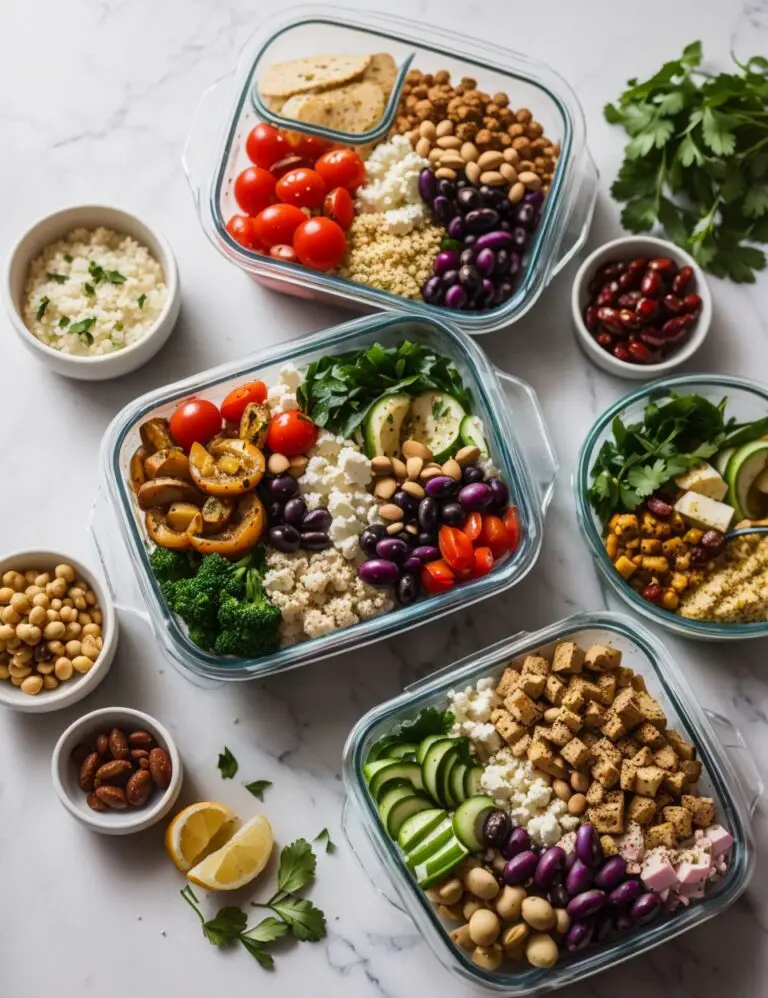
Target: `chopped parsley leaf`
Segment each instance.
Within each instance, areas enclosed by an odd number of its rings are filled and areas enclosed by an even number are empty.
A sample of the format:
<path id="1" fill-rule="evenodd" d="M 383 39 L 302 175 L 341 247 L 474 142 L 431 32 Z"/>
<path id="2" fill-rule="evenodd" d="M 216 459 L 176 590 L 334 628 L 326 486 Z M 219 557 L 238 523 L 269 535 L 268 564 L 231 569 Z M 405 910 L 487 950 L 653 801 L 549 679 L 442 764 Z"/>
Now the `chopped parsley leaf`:
<path id="1" fill-rule="evenodd" d="M 58 324 L 60 328 L 64 329 L 70 324 L 70 320 L 68 316 L 62 316 L 60 319 Z"/>
<path id="2" fill-rule="evenodd" d="M 38 321 L 42 319 L 49 304 L 50 300 L 48 296 L 43 296 L 40 300 L 38 308 L 36 314 L 36 318 Z"/>
<path id="3" fill-rule="evenodd" d="M 47 272 L 46 276 L 48 279 L 53 280 L 60 284 L 64 284 L 67 280 L 67 276 L 60 274 L 51 272 Z"/>
<path id="4" fill-rule="evenodd" d="M 147 296 L 145 294 L 141 294 L 137 300 L 138 302 L 139 308 L 143 308 L 146 301 Z"/>
<path id="5" fill-rule="evenodd" d="M 123 283 L 128 279 L 123 275 L 115 270 L 107 270 L 105 273 L 106 279 L 112 283 L 119 284 Z"/>
<path id="6" fill-rule="evenodd" d="M 104 272 L 101 266 L 94 261 L 90 261 L 88 269 L 89 273 L 93 278 L 95 283 L 98 283 L 104 279 Z"/>
<path id="7" fill-rule="evenodd" d="M 123 331 L 124 327 L 123 323 L 119 321 L 117 321 L 114 325 L 114 327 L 113 327 L 115 331 L 119 332 Z"/>
<path id="8" fill-rule="evenodd" d="M 92 296 L 96 294 L 94 286 L 88 282 L 85 282 L 83 286 L 86 294 Z"/>
<path id="9" fill-rule="evenodd" d="M 96 321 L 94 317 L 89 317 L 71 325 L 69 331 L 79 336 L 84 343 L 89 346 L 94 342 L 93 337 L 90 330 Z"/>
<path id="10" fill-rule="evenodd" d="M 64 253 L 64 258 L 65 262 L 70 263 L 72 263 L 74 259 L 72 255 L 68 253 Z"/>

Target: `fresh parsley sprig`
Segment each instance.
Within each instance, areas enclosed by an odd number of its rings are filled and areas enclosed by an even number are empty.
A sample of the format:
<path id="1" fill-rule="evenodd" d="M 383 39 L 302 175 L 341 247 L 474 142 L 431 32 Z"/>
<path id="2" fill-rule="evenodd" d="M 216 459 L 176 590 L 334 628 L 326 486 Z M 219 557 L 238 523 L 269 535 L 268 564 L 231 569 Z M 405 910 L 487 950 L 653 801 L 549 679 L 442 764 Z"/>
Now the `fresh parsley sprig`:
<path id="1" fill-rule="evenodd" d="M 758 56 L 743 64 L 734 59 L 740 72 L 711 74 L 701 70 L 702 46 L 697 40 L 686 47 L 679 59 L 665 63 L 658 72 L 645 81 L 628 80 L 628 88 L 615 104 L 606 104 L 603 114 L 610 123 L 623 126 L 629 138 L 624 161 L 610 191 L 617 201 L 625 202 L 621 224 L 631 232 L 650 231 L 657 223 L 671 240 L 689 251 L 703 268 L 738 282 L 754 282 L 755 272 L 765 268 L 766 255 L 753 244 L 768 242 L 768 59 Z"/>
<path id="2" fill-rule="evenodd" d="M 264 791 L 272 786 L 272 781 L 264 780 L 258 780 L 243 784 L 245 789 L 262 802 L 264 798 Z"/>
<path id="3" fill-rule="evenodd" d="M 312 840 L 317 843 L 325 844 L 325 851 L 327 854 L 331 854 L 335 852 L 337 847 L 330 837 L 330 834 L 327 827 L 320 830 L 322 831 Z"/>
<path id="4" fill-rule="evenodd" d="M 222 779 L 232 779 L 238 771 L 239 765 L 236 759 L 227 746 L 225 746 L 223 752 L 219 753 L 217 766 L 221 774 Z"/>

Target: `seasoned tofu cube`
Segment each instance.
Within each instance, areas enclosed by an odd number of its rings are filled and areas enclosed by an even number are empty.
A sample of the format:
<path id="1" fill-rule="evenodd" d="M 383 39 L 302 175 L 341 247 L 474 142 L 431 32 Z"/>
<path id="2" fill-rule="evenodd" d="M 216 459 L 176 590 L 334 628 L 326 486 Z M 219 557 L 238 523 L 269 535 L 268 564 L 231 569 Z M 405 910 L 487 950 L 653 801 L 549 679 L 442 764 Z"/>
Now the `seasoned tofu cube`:
<path id="1" fill-rule="evenodd" d="M 672 850 L 676 847 L 677 842 L 673 825 L 669 821 L 652 827 L 646 832 L 645 839 L 646 849 L 650 851 L 651 849 L 662 846 Z"/>
<path id="2" fill-rule="evenodd" d="M 643 744 L 648 746 L 652 749 L 659 749 L 664 743 L 664 737 L 656 727 L 648 722 L 643 722 L 632 734 Z"/>
<path id="3" fill-rule="evenodd" d="M 692 815 L 690 811 L 683 807 L 673 805 L 665 807 L 663 811 L 664 820 L 672 825 L 675 831 L 676 840 L 681 841 L 690 837 L 693 833 L 692 824 Z"/>
<path id="4" fill-rule="evenodd" d="M 520 687 L 521 673 L 512 666 L 508 666 L 505 670 L 496 688 L 497 695 L 503 700 Z"/>
<path id="5" fill-rule="evenodd" d="M 560 721 L 568 727 L 574 734 L 578 732 L 583 725 L 583 719 L 576 713 L 571 711 L 565 707 L 561 707 L 558 719 Z"/>
<path id="6" fill-rule="evenodd" d="M 662 789 L 668 794 L 674 797 L 680 797 L 686 785 L 685 775 L 681 770 L 671 773 L 667 772 L 662 782 Z"/>
<path id="7" fill-rule="evenodd" d="M 526 727 L 518 721 L 507 711 L 499 708 L 491 713 L 491 720 L 500 736 L 510 745 L 514 745 L 521 738 L 526 734 Z"/>
<path id="8" fill-rule="evenodd" d="M 551 726 L 540 724 L 534 727 L 532 736 L 534 740 L 543 740 L 547 741 L 551 740 L 552 731 Z"/>
<path id="9" fill-rule="evenodd" d="M 632 760 L 627 759 L 623 759 L 620 771 L 620 785 L 623 790 L 629 792 L 634 792 L 638 766 L 634 764 Z"/>
<path id="10" fill-rule="evenodd" d="M 580 737 L 588 747 L 592 748 L 599 740 L 599 736 L 595 731 L 582 729 L 580 733 Z"/>
<path id="11" fill-rule="evenodd" d="M 582 649 L 573 642 L 561 642 L 556 646 L 552 663 L 552 669 L 555 673 L 573 675 L 582 672 L 585 655 Z"/>
<path id="12" fill-rule="evenodd" d="M 622 834 L 625 829 L 625 799 L 623 791 L 613 791 L 607 793 L 602 803 L 588 810 L 589 821 L 594 825 L 596 831 L 600 834 Z"/>
<path id="13" fill-rule="evenodd" d="M 584 708 L 586 702 L 581 690 L 570 687 L 566 689 L 561 701 L 562 706 L 573 712 L 578 713 Z"/>
<path id="14" fill-rule="evenodd" d="M 590 702 L 584 712 L 584 724 L 591 728 L 601 728 L 606 712 L 606 708 L 595 702 Z"/>
<path id="15" fill-rule="evenodd" d="M 699 797 L 691 795 L 683 795 L 681 802 L 682 806 L 691 813 L 692 817 L 693 823 L 697 828 L 706 828 L 715 823 L 716 817 L 716 809 L 713 799 L 708 797 Z"/>
<path id="16" fill-rule="evenodd" d="M 627 817 L 629 821 L 635 821 L 642 825 L 647 825 L 652 821 L 656 813 L 655 799 L 636 794 L 631 799 L 627 812 Z"/>
<path id="17" fill-rule="evenodd" d="M 661 768 L 670 772 L 675 772 L 678 768 L 678 758 L 673 748 L 669 745 L 664 745 L 654 753 L 654 763 Z"/>
<path id="18" fill-rule="evenodd" d="M 643 719 L 661 730 L 665 729 L 667 724 L 666 716 L 663 711 L 657 700 L 649 694 L 641 692 L 636 692 L 635 694 L 639 710 Z"/>
<path id="19" fill-rule="evenodd" d="M 589 748 L 577 737 L 573 737 L 566 745 L 562 747 L 562 756 L 571 766 L 577 769 L 584 765 L 589 759 L 591 754 Z"/>
<path id="20" fill-rule="evenodd" d="M 629 685 L 637 692 L 647 692 L 647 688 L 644 677 L 639 674 L 634 674 Z"/>
<path id="21" fill-rule="evenodd" d="M 626 667 L 621 667 L 617 674 L 617 684 L 619 688 L 623 688 L 631 686 L 635 675 L 631 669 Z"/>
<path id="22" fill-rule="evenodd" d="M 727 532 L 735 514 L 735 507 L 692 491 L 686 491 L 674 504 L 675 511 L 679 513 L 690 526 L 704 531 L 717 530 L 723 533 Z"/>
<path id="23" fill-rule="evenodd" d="M 633 758 L 640 750 L 641 746 L 634 738 L 627 736 L 617 741 L 616 746 L 617 748 L 625 758 Z"/>
<path id="24" fill-rule="evenodd" d="M 631 730 L 635 728 L 643 722 L 643 717 L 639 707 L 637 696 L 637 692 L 630 686 L 622 689 L 617 695 L 613 703 L 613 709 L 617 714 L 627 729 Z"/>
<path id="25" fill-rule="evenodd" d="M 559 719 L 553 723 L 551 730 L 551 741 L 555 744 L 560 747 L 564 746 L 573 737 L 573 733 L 568 726 Z"/>
<path id="26" fill-rule="evenodd" d="M 662 820 L 663 812 L 665 808 L 674 804 L 674 799 L 669 795 L 665 793 L 659 793 L 656 798 L 656 810 L 657 820 Z"/>
<path id="27" fill-rule="evenodd" d="M 504 705 L 514 717 L 527 727 L 529 727 L 536 723 L 541 717 L 542 713 L 530 697 L 521 689 L 517 689 L 504 699 Z"/>
<path id="28" fill-rule="evenodd" d="M 595 780 L 591 784 L 586 793 L 586 798 L 588 805 L 593 806 L 600 804 L 604 799 L 606 794 L 606 790 L 600 782 Z"/>
<path id="29" fill-rule="evenodd" d="M 550 674 L 550 665 L 544 657 L 537 655 L 530 655 L 525 658 L 522 667 L 522 674 L 534 674 L 539 675 L 545 678 Z"/>
<path id="30" fill-rule="evenodd" d="M 649 766 L 653 764 L 653 757 L 651 751 L 647 746 L 643 746 L 633 758 L 632 761 L 636 767 L 645 766 Z"/>
<path id="31" fill-rule="evenodd" d="M 635 787 L 636 792 L 644 796 L 651 797 L 655 797 L 659 789 L 666 772 L 657 766 L 642 766 L 637 769 L 636 776 Z"/>
<path id="32" fill-rule="evenodd" d="M 611 708 L 605 715 L 601 726 L 601 730 L 605 736 L 615 742 L 627 734 L 627 729 L 622 723 L 620 719 Z"/>
<path id="33" fill-rule="evenodd" d="M 558 677 L 551 673 L 545 679 L 544 695 L 545 699 L 555 706 L 561 705 L 566 691 L 566 686 Z"/>
<path id="34" fill-rule="evenodd" d="M 598 676 L 595 684 L 599 691 L 599 702 L 608 708 L 612 705 L 616 696 L 617 682 L 616 675 L 609 673 L 605 673 Z"/>
<path id="35" fill-rule="evenodd" d="M 601 688 L 595 683 L 587 681 L 581 677 L 578 677 L 572 681 L 574 686 L 578 688 L 584 698 L 585 702 L 594 702 L 603 703 L 603 696 Z M 598 680 L 603 677 L 598 677 Z"/>
<path id="36" fill-rule="evenodd" d="M 677 487 L 684 492 L 694 492 L 720 502 L 725 498 L 728 490 L 728 485 L 719 472 L 705 460 L 674 478 Z"/>
<path id="37" fill-rule="evenodd" d="M 696 753 L 694 745 L 686 740 L 674 729 L 667 729 L 666 734 L 667 740 L 681 759 L 690 761 L 695 759 Z"/>
<path id="38" fill-rule="evenodd" d="M 619 769 L 606 759 L 601 756 L 591 768 L 590 772 L 593 778 L 598 781 L 605 787 L 609 789 L 613 787 L 618 783 L 620 775 Z"/>
<path id="39" fill-rule="evenodd" d="M 552 747 L 544 740 L 533 739 L 528 749 L 527 755 L 529 760 L 534 766 L 545 770 L 545 764 L 551 763 L 555 757 L 555 753 Z"/>
<path id="40" fill-rule="evenodd" d="M 524 673 L 520 678 L 520 687 L 531 699 L 536 700 L 542 695 L 546 681 L 544 677 L 536 673 Z"/>
<path id="41" fill-rule="evenodd" d="M 602 849 L 603 855 L 608 858 L 619 854 L 619 849 L 615 839 L 611 835 L 605 834 L 600 837 L 600 842 Z"/>
<path id="42" fill-rule="evenodd" d="M 608 738 L 602 737 L 593 745 L 593 753 L 596 758 L 602 757 L 613 764 L 617 768 L 621 767 L 622 758 L 621 754 L 614 744 Z"/>
<path id="43" fill-rule="evenodd" d="M 701 776 L 702 770 L 702 765 L 700 761 L 696 760 L 683 760 L 680 764 L 680 768 L 685 775 L 686 780 L 688 784 L 693 784 L 697 783 Z"/>
<path id="44" fill-rule="evenodd" d="M 588 649 L 585 655 L 584 662 L 585 667 L 594 672 L 607 672 L 614 671 L 619 668 L 621 662 L 622 654 L 619 650 L 606 645 L 599 644 L 595 644 Z"/>
<path id="45" fill-rule="evenodd" d="M 532 737 L 528 734 L 526 734 L 514 743 L 511 750 L 513 755 L 517 758 L 522 758 L 527 756 L 527 753 L 532 743 Z"/>

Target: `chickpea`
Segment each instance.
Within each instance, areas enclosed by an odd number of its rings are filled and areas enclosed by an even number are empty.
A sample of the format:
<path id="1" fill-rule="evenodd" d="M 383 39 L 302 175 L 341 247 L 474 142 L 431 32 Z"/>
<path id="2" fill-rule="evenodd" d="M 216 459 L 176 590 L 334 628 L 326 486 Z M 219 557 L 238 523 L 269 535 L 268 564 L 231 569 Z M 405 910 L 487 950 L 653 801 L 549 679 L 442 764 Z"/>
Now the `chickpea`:
<path id="1" fill-rule="evenodd" d="M 101 634 L 101 628 L 98 624 L 92 623 L 84 626 L 82 629 L 81 635 L 84 637 L 88 636 L 99 637 Z"/>
<path id="2" fill-rule="evenodd" d="M 27 624 L 18 624 L 16 631 L 17 637 L 27 644 L 33 646 L 40 642 L 42 636 L 42 632 L 38 626 Z"/>
<path id="3" fill-rule="evenodd" d="M 65 580 L 68 583 L 72 583 L 76 576 L 74 568 L 68 564 L 64 563 L 55 567 L 54 573 L 56 578 Z"/>
<path id="4" fill-rule="evenodd" d="M 91 613 L 92 622 L 97 625 L 101 626 L 103 622 L 103 616 L 101 611 L 95 608 Z"/>
<path id="5" fill-rule="evenodd" d="M 560 708 L 554 706 L 547 709 L 544 714 L 544 720 L 547 724 L 551 724 L 555 722 L 559 718 L 560 714 Z"/>
<path id="6" fill-rule="evenodd" d="M 526 898 L 522 904 L 522 917 L 532 928 L 541 931 L 546 931 L 554 927 L 556 920 L 555 912 L 551 904 L 544 898 L 532 896 Z"/>
<path id="7" fill-rule="evenodd" d="M 442 904 L 437 906 L 438 914 L 442 917 L 455 922 L 463 922 L 460 904 L 449 906 Z"/>
<path id="8" fill-rule="evenodd" d="M 48 608 L 46 611 L 46 616 L 48 621 L 59 621 L 59 613 L 55 610 Z"/>
<path id="9" fill-rule="evenodd" d="M 53 662 L 49 661 L 50 662 L 41 662 L 37 663 L 37 671 L 42 675 L 48 675 L 54 672 L 54 666 Z"/>
<path id="10" fill-rule="evenodd" d="M 9 570 L 2 575 L 1 583 L 4 588 L 9 588 L 16 591 L 15 584 L 15 579 L 17 574 L 15 571 Z"/>
<path id="11" fill-rule="evenodd" d="M 67 597 L 62 597 L 62 604 L 69 607 L 73 607 L 74 605 L 72 600 L 70 597 L 66 596 Z"/>
<path id="12" fill-rule="evenodd" d="M 18 688 L 23 681 L 21 678 L 15 676 L 11 676 L 10 679 L 11 684 Z"/>
<path id="13" fill-rule="evenodd" d="M 0 680 L 8 680 L 10 677 L 10 672 L 8 666 L 4 665 L 0 665 Z"/>
<path id="14" fill-rule="evenodd" d="M 21 616 L 9 605 L 2 610 L 2 619 L 4 623 L 12 625 L 18 624 L 21 620 Z"/>
<path id="15" fill-rule="evenodd" d="M 63 579 L 57 579 L 47 584 L 46 588 L 46 592 L 50 597 L 63 598 L 67 595 L 68 585 Z"/>
<path id="16" fill-rule="evenodd" d="M 575 793 L 569 800 L 567 806 L 569 813 L 574 816 L 581 816 L 586 811 L 588 803 L 586 797 L 583 793 Z"/>
<path id="17" fill-rule="evenodd" d="M 555 909 L 556 921 L 555 930 L 559 936 L 564 936 L 568 931 L 571 924 L 571 919 L 566 910 L 561 908 Z"/>
<path id="18" fill-rule="evenodd" d="M 519 886 L 514 887 L 510 886 L 505 886 L 501 891 L 496 900 L 495 905 L 498 914 L 504 921 L 515 921 L 521 917 L 522 903 L 527 896 L 524 888 Z"/>
<path id="19" fill-rule="evenodd" d="M 463 893 L 463 887 L 461 881 L 457 878 L 452 878 L 439 885 L 435 890 L 436 895 L 440 903 L 444 905 L 452 905 L 456 904 L 461 900 Z"/>
<path id="20" fill-rule="evenodd" d="M 39 676 L 29 676 L 21 682 L 21 691 L 30 695 L 35 695 L 39 693 L 43 686 L 43 679 Z"/>
<path id="21" fill-rule="evenodd" d="M 47 690 L 51 690 L 56 689 L 58 685 L 58 681 L 55 676 L 51 675 L 43 675 L 43 688 Z"/>
<path id="22" fill-rule="evenodd" d="M 66 651 L 64 643 L 60 641 L 54 640 L 47 643 L 48 649 L 54 657 L 60 657 L 64 655 Z"/>
<path id="23" fill-rule="evenodd" d="M 21 647 L 16 652 L 14 656 L 15 660 L 20 664 L 27 665 L 33 661 L 33 651 L 28 647 Z"/>
<path id="24" fill-rule="evenodd" d="M 572 790 L 568 782 L 556 778 L 553 784 L 553 789 L 557 797 L 561 800 L 567 802 L 572 795 Z"/>
<path id="25" fill-rule="evenodd" d="M 31 608 L 31 602 L 27 595 L 23 593 L 15 593 L 11 599 L 10 604 L 14 611 L 22 616 L 28 614 Z"/>
<path id="26" fill-rule="evenodd" d="M 66 681 L 71 678 L 73 671 L 73 665 L 71 660 L 65 657 L 61 657 L 56 660 L 54 667 L 54 671 L 56 678 L 60 681 Z"/>
<path id="27" fill-rule="evenodd" d="M 79 587 L 80 586 L 75 585 L 70 588 L 68 592 L 69 597 L 73 599 L 73 601 L 79 598 L 84 598 L 85 594 L 84 590 Z"/>
<path id="28" fill-rule="evenodd" d="M 474 945 L 469 934 L 469 927 L 465 924 L 451 931 L 450 936 L 454 943 L 466 951 L 471 951 L 474 949 Z"/>
<path id="29" fill-rule="evenodd" d="M 74 659 L 81 654 L 81 642 L 78 640 L 67 640 L 65 647 L 65 652 L 68 658 Z"/>
<path id="30" fill-rule="evenodd" d="M 4 641 L 8 641 L 12 639 L 15 635 L 15 631 L 13 627 L 8 624 L 2 624 L 0 627 L 0 640 Z"/>
<path id="31" fill-rule="evenodd" d="M 529 927 L 525 922 L 519 922 L 511 926 L 505 930 L 502 939 L 502 945 L 505 951 L 518 951 L 531 931 Z"/>
<path id="32" fill-rule="evenodd" d="M 88 673 L 95 663 L 90 658 L 81 655 L 75 657 L 72 661 L 72 665 L 75 671 L 82 674 Z"/>
<path id="33" fill-rule="evenodd" d="M 87 604 L 92 607 L 96 605 L 97 600 L 95 594 L 90 590 L 86 591 L 85 599 Z"/>
<path id="34" fill-rule="evenodd" d="M 67 641 L 81 637 L 82 626 L 76 621 L 71 621 L 66 624 L 64 641 Z"/>
<path id="35" fill-rule="evenodd" d="M 78 616 L 74 608 L 61 604 L 59 607 L 59 618 L 66 623 L 70 622 Z M 62 601 L 56 601 L 60 603 Z"/>
<path id="36" fill-rule="evenodd" d="M 81 654 L 95 661 L 100 652 L 100 648 L 93 637 L 90 636 L 85 638 L 81 644 Z"/>
<path id="37" fill-rule="evenodd" d="M 81 598 L 74 603 L 76 607 L 80 612 L 78 614 L 78 620 L 81 625 L 84 625 L 92 622 L 92 619 L 88 613 L 84 612 L 87 605 L 83 603 L 85 601 Z"/>
<path id="38" fill-rule="evenodd" d="M 32 598 L 33 607 L 40 607 L 47 610 L 53 603 L 45 593 L 37 593 Z M 55 609 L 59 608 L 53 607 Z"/>
<path id="39" fill-rule="evenodd" d="M 6 651 L 14 651 L 21 647 L 22 641 L 16 636 L 14 631 L 14 637 L 6 641 Z"/>
<path id="40" fill-rule="evenodd" d="M 499 892 L 499 886 L 493 874 L 481 867 L 468 871 L 464 878 L 464 885 L 468 892 L 477 897 L 483 900 L 490 900 L 496 897 Z"/>
<path id="41" fill-rule="evenodd" d="M 501 928 L 499 919 L 495 912 L 488 909 L 480 909 L 473 914 L 468 923 L 470 936 L 477 946 L 491 946 L 497 939 Z"/>
<path id="42" fill-rule="evenodd" d="M 10 677 L 22 679 L 28 677 L 32 672 L 31 667 L 21 664 L 17 664 L 13 659 L 8 667 Z"/>
<path id="43" fill-rule="evenodd" d="M 25 593 L 31 600 L 37 595 L 45 593 L 45 590 L 33 584 L 26 587 Z"/>
<path id="44" fill-rule="evenodd" d="M 478 966 L 489 971 L 493 971 L 497 970 L 501 963 L 503 954 L 500 946 L 493 945 L 488 947 L 482 946 L 477 946 L 472 953 L 472 961 Z"/>
<path id="45" fill-rule="evenodd" d="M 525 949 L 526 958 L 533 966 L 543 969 L 550 969 L 558 960 L 558 947 L 552 937 L 547 934 L 538 932 L 531 935 L 528 940 Z"/>
<path id="46" fill-rule="evenodd" d="M 0 590 L 0 604 L 5 605 L 9 604 L 13 596 L 15 591 L 9 586 L 3 586 Z"/>
<path id="47" fill-rule="evenodd" d="M 33 581 L 35 585 L 43 588 L 52 581 L 50 572 L 43 572 L 45 573 L 38 574 Z"/>
<path id="48" fill-rule="evenodd" d="M 38 574 L 36 570 L 29 570 L 22 574 L 24 578 L 27 585 L 33 585 Z"/>
<path id="49" fill-rule="evenodd" d="M 28 620 L 31 625 L 38 626 L 43 625 L 47 620 L 47 614 L 45 609 L 39 606 L 33 606 L 29 613 Z"/>
<path id="50" fill-rule="evenodd" d="M 486 908 L 486 904 L 480 900 L 475 898 L 471 898 L 464 902 L 463 909 L 462 909 L 464 918 L 468 921 L 476 911 Z"/>
<path id="51" fill-rule="evenodd" d="M 64 623 L 58 620 L 53 620 L 45 626 L 43 633 L 44 637 L 48 640 L 54 640 L 62 638 L 64 636 L 66 628 Z"/>
<path id="52" fill-rule="evenodd" d="M 570 777 L 570 784 L 574 791 L 585 794 L 589 788 L 590 784 L 590 779 L 586 774 L 579 772 L 573 772 Z"/>
<path id="53" fill-rule="evenodd" d="M 58 612 L 62 609 L 62 605 L 61 599 L 57 598 L 50 599 L 50 607 Z"/>

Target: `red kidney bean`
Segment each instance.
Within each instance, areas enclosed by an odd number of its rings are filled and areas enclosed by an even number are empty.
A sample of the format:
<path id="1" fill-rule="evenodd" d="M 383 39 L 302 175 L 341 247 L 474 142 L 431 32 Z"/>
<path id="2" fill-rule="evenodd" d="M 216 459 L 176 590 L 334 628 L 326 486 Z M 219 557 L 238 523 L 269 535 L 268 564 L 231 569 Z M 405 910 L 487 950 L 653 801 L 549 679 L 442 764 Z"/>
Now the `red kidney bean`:
<path id="1" fill-rule="evenodd" d="M 683 316 L 678 316 L 668 320 L 661 326 L 660 333 L 663 337 L 668 338 L 675 337 L 686 328 Z"/>
<path id="2" fill-rule="evenodd" d="M 684 293 L 693 277 L 693 271 L 691 267 L 687 266 L 680 267 L 680 269 L 672 284 L 672 290 L 675 294 L 680 295 Z"/>
<path id="3" fill-rule="evenodd" d="M 704 533 L 701 539 L 701 545 L 709 550 L 714 554 L 719 553 L 725 545 L 725 535 L 717 530 L 713 529 Z"/>
<path id="4" fill-rule="evenodd" d="M 692 547 L 690 551 L 691 564 L 700 566 L 708 563 L 714 556 L 713 551 L 700 544 Z"/>
<path id="5" fill-rule="evenodd" d="M 628 264 L 623 261 L 616 261 L 603 265 L 597 273 L 597 274 L 604 282 L 612 279 L 617 278 L 627 270 Z"/>
<path id="6" fill-rule="evenodd" d="M 615 304 L 616 294 L 610 290 L 602 289 L 595 298 L 595 303 L 598 307 L 603 306 L 611 306 Z"/>
<path id="7" fill-rule="evenodd" d="M 602 306 L 598 308 L 597 317 L 599 322 L 610 332 L 616 335 L 621 334 L 622 329 L 622 325 L 619 313 L 616 309 L 608 306 Z"/>
<path id="8" fill-rule="evenodd" d="M 669 341 L 653 332 L 646 331 L 640 333 L 639 339 L 648 346 L 654 349 L 659 349 L 666 346 Z"/>
<path id="9" fill-rule="evenodd" d="M 624 291 L 628 291 L 637 288 L 640 280 L 639 275 L 629 271 L 625 271 L 618 279 L 619 288 Z"/>
<path id="10" fill-rule="evenodd" d="M 644 272 L 648 264 L 648 260 L 644 258 L 635 258 L 628 263 L 628 271 L 639 276 Z"/>
<path id="11" fill-rule="evenodd" d="M 652 496 L 647 499 L 646 505 L 649 511 L 659 518 L 666 519 L 673 513 L 673 506 L 657 496 Z"/>
<path id="12" fill-rule="evenodd" d="M 608 332 L 600 332 L 596 337 L 596 342 L 602 347 L 606 349 L 610 348 L 613 344 L 614 340 L 613 336 Z"/>
<path id="13" fill-rule="evenodd" d="M 702 307 L 702 299 L 698 294 L 690 293 L 685 296 L 682 300 L 682 309 L 687 312 L 696 311 Z"/>
<path id="14" fill-rule="evenodd" d="M 662 294 L 664 289 L 661 277 L 656 271 L 647 271 L 644 275 L 641 282 L 640 289 L 645 296 L 653 298 L 657 298 Z"/>
<path id="15" fill-rule="evenodd" d="M 662 304 L 668 311 L 674 315 L 676 315 L 683 311 L 684 305 L 683 300 L 674 294 L 666 294 L 662 300 Z"/>
<path id="16" fill-rule="evenodd" d="M 596 332 L 598 323 L 597 314 L 597 306 L 591 305 L 586 308 L 584 315 L 585 321 L 588 330 L 593 333 Z"/>
<path id="17" fill-rule="evenodd" d="M 628 347 L 621 343 L 617 343 L 613 348 L 613 355 L 618 359 L 625 362 L 630 362 L 632 358 L 630 353 Z"/>
<path id="18" fill-rule="evenodd" d="M 670 277 L 676 276 L 678 272 L 677 266 L 671 258 L 665 257 L 648 260 L 646 269 L 652 271 L 660 273 Z"/>
<path id="19" fill-rule="evenodd" d="M 603 282 L 597 273 L 590 281 L 588 285 L 588 292 L 591 297 L 594 297 L 599 291 L 602 286 Z"/>
<path id="20" fill-rule="evenodd" d="M 628 349 L 631 357 L 639 363 L 643 363 L 648 364 L 653 363 L 655 359 L 653 354 L 649 348 L 644 343 L 638 342 L 633 342 L 629 344 Z"/>
<path id="21" fill-rule="evenodd" d="M 631 330 L 636 330 L 640 328 L 640 320 L 634 312 L 628 309 L 621 309 L 618 313 L 619 320 L 624 327 Z"/>
<path id="22" fill-rule="evenodd" d="M 641 320 L 646 323 L 650 323 L 657 317 L 659 310 L 659 303 L 652 298 L 641 296 L 635 308 L 636 313 Z"/>
<path id="23" fill-rule="evenodd" d="M 638 290 L 631 290 L 619 296 L 617 300 L 617 306 L 624 308 L 635 308 L 642 299 L 642 293 Z"/>
<path id="24" fill-rule="evenodd" d="M 658 583 L 651 583 L 643 589 L 642 594 L 643 598 L 652 603 L 659 603 L 663 596 L 663 591 L 661 587 Z"/>

